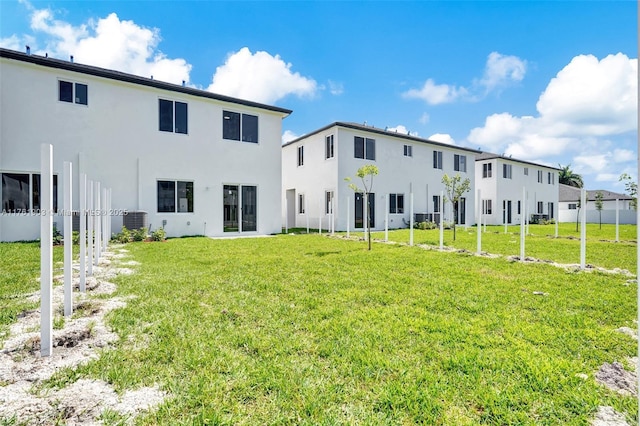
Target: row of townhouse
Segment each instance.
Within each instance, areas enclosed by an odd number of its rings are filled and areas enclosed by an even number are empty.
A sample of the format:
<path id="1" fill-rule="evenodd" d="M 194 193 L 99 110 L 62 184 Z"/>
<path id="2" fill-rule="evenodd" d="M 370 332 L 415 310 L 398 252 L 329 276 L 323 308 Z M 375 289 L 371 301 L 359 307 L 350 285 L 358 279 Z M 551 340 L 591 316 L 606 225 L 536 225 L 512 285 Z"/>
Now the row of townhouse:
<path id="1" fill-rule="evenodd" d="M 65 189 L 61 178 L 64 161 L 73 163 L 73 211 L 79 210 L 79 179 L 82 175 L 111 189 L 114 213 L 143 212 L 150 228 L 164 227 L 169 236 L 198 235 L 217 236 L 270 234 L 280 232 L 282 226 L 344 229 L 362 228 L 365 208 L 362 194 L 353 193 L 345 180 L 365 164 L 376 164 L 381 172 L 375 179 L 370 201 L 374 229 L 383 229 L 387 216 L 389 228 L 402 228 L 409 224 L 411 200 L 417 220 L 452 220 L 455 211 L 457 224 L 475 225 L 476 188 L 480 188 L 486 224 L 519 223 L 521 211 L 519 204 L 522 185 L 528 188 L 527 212 L 554 217 L 558 196 L 556 177 L 557 169 L 484 154 L 479 151 L 352 123 L 336 122 L 282 146 L 282 121 L 292 110 L 262 104 L 92 66 L 0 48 L 0 200 L 0 241 L 33 240 L 39 237 L 40 179 L 40 146 L 44 143 L 53 144 L 54 194 L 55 221 L 61 229 L 63 213 L 58 203 Z M 470 179 L 473 190 L 463 195 L 455 210 L 440 198 L 444 173 Z M 118 230 L 127 216 L 112 216 L 111 229 Z M 555 179 L 542 186 L 540 175 Z"/>
<path id="2" fill-rule="evenodd" d="M 281 232 L 281 147 L 282 119 L 290 114 L 290 110 L 219 95 L 200 90 L 91 66 L 4 49 L 0 49 L 0 164 L 2 208 L 0 214 L 0 241 L 33 240 L 39 237 L 39 218 L 36 214 L 40 206 L 40 146 L 44 143 L 53 144 L 54 195 L 57 212 L 54 221 L 61 228 L 62 220 L 63 162 L 71 162 L 73 173 L 73 210 L 79 210 L 79 175 L 83 174 L 111 190 L 113 213 L 146 211 L 148 225 L 154 229 L 163 226 L 169 236 L 193 235 L 266 234 Z M 123 222 L 123 216 L 113 216 L 111 229 L 118 230 Z"/>
<path id="3" fill-rule="evenodd" d="M 557 169 L 555 168 L 461 147 L 353 123 L 336 122 L 283 145 L 283 223 L 289 227 L 306 227 L 343 230 L 363 228 L 365 211 L 364 195 L 351 190 L 344 178 L 353 178 L 358 168 L 366 164 L 376 164 L 380 174 L 374 177 L 369 203 L 371 211 L 372 229 L 397 228 L 407 227 L 411 219 L 411 198 L 413 202 L 414 221 L 454 221 L 462 225 L 474 225 L 477 220 L 475 214 L 478 188 L 481 194 L 482 224 L 519 224 L 524 213 L 523 196 L 525 200 L 527 217 L 552 219 L 557 217 L 558 194 Z M 469 179 L 472 190 L 463 195 L 456 206 L 443 202 L 441 193 L 446 189 L 441 180 L 445 174 Z M 356 177 L 352 182 L 363 188 Z"/>

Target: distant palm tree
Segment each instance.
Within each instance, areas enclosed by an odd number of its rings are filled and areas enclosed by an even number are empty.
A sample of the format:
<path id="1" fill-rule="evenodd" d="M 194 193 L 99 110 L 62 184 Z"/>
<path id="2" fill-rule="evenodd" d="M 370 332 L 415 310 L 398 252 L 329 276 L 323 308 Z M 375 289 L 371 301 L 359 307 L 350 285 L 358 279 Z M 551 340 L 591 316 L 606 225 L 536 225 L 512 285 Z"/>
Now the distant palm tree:
<path id="1" fill-rule="evenodd" d="M 583 181 L 581 175 L 576 173 L 571 170 L 571 165 L 563 166 L 559 164 L 560 169 L 559 176 L 559 183 L 562 184 L 574 187 L 581 188 L 583 187 Z"/>

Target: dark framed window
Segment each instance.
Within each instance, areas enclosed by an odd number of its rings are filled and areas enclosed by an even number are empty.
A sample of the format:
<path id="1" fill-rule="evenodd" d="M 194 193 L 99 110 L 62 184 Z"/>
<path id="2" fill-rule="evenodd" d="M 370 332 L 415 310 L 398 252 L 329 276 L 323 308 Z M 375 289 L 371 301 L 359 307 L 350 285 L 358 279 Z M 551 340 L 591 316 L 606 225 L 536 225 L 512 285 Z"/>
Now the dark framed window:
<path id="1" fill-rule="evenodd" d="M 411 157 L 412 157 L 412 146 L 410 145 L 404 145 L 404 156 Z"/>
<path id="2" fill-rule="evenodd" d="M 528 168 L 529 167 L 524 167 L 524 175 L 527 176 L 528 176 L 529 173 L 527 172 L 529 171 Z"/>
<path id="3" fill-rule="evenodd" d="M 482 201 L 482 206 L 483 214 L 491 215 L 492 213 L 492 200 L 490 199 L 486 199 Z"/>
<path id="4" fill-rule="evenodd" d="M 434 213 L 439 213 L 440 211 L 440 196 L 433 196 L 433 209 Z"/>
<path id="5" fill-rule="evenodd" d="M 303 194 L 298 194 L 298 213 L 300 214 L 304 214 L 305 212 L 305 195 Z"/>
<path id="6" fill-rule="evenodd" d="M 555 174 L 552 172 L 548 172 L 548 184 L 554 185 L 555 183 Z"/>
<path id="7" fill-rule="evenodd" d="M 334 135 L 330 135 L 325 137 L 325 159 L 333 158 L 334 156 Z"/>
<path id="8" fill-rule="evenodd" d="M 542 183 L 543 181 L 543 173 L 540 169 L 537 173 L 537 179 L 538 183 Z"/>
<path id="9" fill-rule="evenodd" d="M 457 154 L 454 154 L 454 171 L 466 172 L 467 171 L 466 164 L 466 156 Z"/>
<path id="10" fill-rule="evenodd" d="M 404 194 L 389 194 L 389 214 L 400 214 L 404 213 Z"/>
<path id="11" fill-rule="evenodd" d="M 329 214 L 333 213 L 332 203 L 334 194 L 333 191 L 325 191 L 325 214 Z"/>
<path id="12" fill-rule="evenodd" d="M 492 176 L 492 163 L 483 163 L 483 173 L 482 177 L 485 178 L 491 178 Z"/>
<path id="13" fill-rule="evenodd" d="M 187 212 L 191 213 L 195 210 L 193 209 L 194 193 L 193 189 L 194 187 L 193 182 L 186 181 L 168 181 L 164 180 L 157 182 L 157 206 L 158 212 L 174 213 L 177 212 Z"/>
<path id="14" fill-rule="evenodd" d="M 184 134 L 188 134 L 188 105 L 182 102 L 159 99 L 159 130 L 162 131 L 179 133 Z"/>
<path id="15" fill-rule="evenodd" d="M 503 178 L 508 179 L 512 179 L 512 165 L 508 164 L 503 164 Z"/>
<path id="16" fill-rule="evenodd" d="M 303 166 L 304 164 L 304 146 L 299 146 L 297 149 L 297 166 Z"/>
<path id="17" fill-rule="evenodd" d="M 433 168 L 436 169 L 442 169 L 443 167 L 443 155 L 442 151 L 434 151 L 433 154 Z"/>
<path id="18" fill-rule="evenodd" d="M 354 157 L 357 158 L 371 160 L 375 161 L 376 158 L 375 153 L 375 140 L 373 139 L 356 136 L 354 138 Z"/>
<path id="19" fill-rule="evenodd" d="M 88 87 L 86 84 L 76 83 L 65 81 L 59 80 L 59 101 L 80 104 L 84 105 L 88 105 Z"/>
<path id="20" fill-rule="evenodd" d="M 539 214 L 543 214 L 543 205 L 544 205 L 542 201 L 538 201 L 540 202 L 537 202 L 537 213 Z"/>
<path id="21" fill-rule="evenodd" d="M 2 213 L 25 213 L 31 211 L 39 211 L 41 207 L 41 183 L 40 174 L 18 173 L 2 173 Z M 53 212 L 57 214 L 58 208 L 58 182 L 57 175 L 53 175 Z"/>
<path id="22" fill-rule="evenodd" d="M 571 210 L 576 210 L 577 208 L 577 203 L 569 203 L 568 205 L 568 209 Z"/>
<path id="23" fill-rule="evenodd" d="M 243 114 L 230 111 L 223 111 L 223 139 L 240 141 L 252 143 L 258 143 L 259 133 L 259 123 L 258 116 L 247 114 Z"/>

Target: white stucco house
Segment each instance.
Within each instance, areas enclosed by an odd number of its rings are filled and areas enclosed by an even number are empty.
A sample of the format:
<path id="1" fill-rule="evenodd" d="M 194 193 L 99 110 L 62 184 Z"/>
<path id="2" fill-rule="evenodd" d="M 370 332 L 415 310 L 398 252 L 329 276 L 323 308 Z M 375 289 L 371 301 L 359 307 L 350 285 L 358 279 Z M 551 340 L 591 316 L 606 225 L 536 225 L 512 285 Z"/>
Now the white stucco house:
<path id="1" fill-rule="evenodd" d="M 65 161 L 73 162 L 74 210 L 78 209 L 78 178 L 81 173 L 111 189 L 113 210 L 146 211 L 148 223 L 153 229 L 163 226 L 168 236 L 199 235 L 215 236 L 277 233 L 281 228 L 281 146 L 282 120 L 290 114 L 291 110 L 220 95 L 201 90 L 101 68 L 0 48 L 0 197 L 2 204 L 0 215 L 0 241 L 31 240 L 39 238 L 39 217 L 31 213 L 39 209 L 40 144 L 53 144 L 55 196 L 62 201 L 62 168 Z M 112 228 L 116 232 L 122 225 L 122 217 L 113 217 Z M 53 221 L 62 229 L 62 217 L 56 216 Z"/>
<path id="2" fill-rule="evenodd" d="M 637 220 L 636 212 L 633 207 L 632 202 L 632 197 L 626 194 L 622 194 L 606 190 L 587 190 L 586 196 L 587 200 L 586 207 L 586 219 L 588 223 L 599 223 L 614 224 L 616 223 L 616 207 L 618 210 L 618 223 L 623 224 L 636 224 Z M 574 222 L 578 219 L 581 189 L 565 185 L 560 183 L 559 202 L 559 222 Z M 598 193 L 602 193 L 602 212 L 598 211 L 596 204 L 596 197 Z"/>
<path id="3" fill-rule="evenodd" d="M 441 183 L 444 173 L 453 176 L 458 173 L 464 178 L 470 178 L 472 188 L 475 178 L 475 157 L 480 151 L 437 142 L 366 125 L 344 122 L 335 122 L 282 145 L 283 184 L 282 223 L 289 228 L 304 227 L 341 230 L 363 229 L 365 209 L 363 195 L 350 189 L 344 178 L 351 177 L 354 184 L 363 185 L 355 175 L 359 168 L 367 164 L 376 164 L 380 173 L 374 179 L 371 197 L 372 229 L 383 230 L 387 209 L 389 213 L 389 229 L 407 227 L 410 221 L 410 198 L 413 193 L 414 213 L 419 221 L 430 220 L 439 222 L 443 206 L 440 195 L 445 186 Z M 459 203 L 457 224 L 474 225 L 474 191 L 468 191 Z M 444 205 L 444 219 L 453 219 L 451 206 Z"/>
<path id="4" fill-rule="evenodd" d="M 558 175 L 559 169 L 496 154 L 484 152 L 476 156 L 475 178 L 476 189 L 480 189 L 481 193 L 483 216 L 483 222 L 492 225 L 515 224 L 521 223 L 523 211 L 523 188 L 526 188 L 527 206 L 526 210 L 529 220 L 536 219 L 557 219 L 559 190 Z"/>

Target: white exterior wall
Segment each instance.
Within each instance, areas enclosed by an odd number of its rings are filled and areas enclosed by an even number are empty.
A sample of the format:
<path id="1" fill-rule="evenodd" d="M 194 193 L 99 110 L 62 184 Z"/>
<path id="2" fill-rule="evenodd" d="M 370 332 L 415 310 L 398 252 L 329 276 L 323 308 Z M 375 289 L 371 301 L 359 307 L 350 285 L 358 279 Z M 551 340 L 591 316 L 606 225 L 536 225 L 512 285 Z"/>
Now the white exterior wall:
<path id="1" fill-rule="evenodd" d="M 504 158 L 494 158 L 486 160 L 478 160 L 476 166 L 476 176 L 477 188 L 481 189 L 481 199 L 492 199 L 492 214 L 483 216 L 483 221 L 490 225 L 504 225 L 503 202 L 510 199 L 512 208 L 511 217 L 511 224 L 519 224 L 522 218 L 522 202 L 520 214 L 518 214 L 518 201 L 522 201 L 523 187 L 526 188 L 527 198 L 527 214 L 530 219 L 532 214 L 538 214 L 537 203 L 543 201 L 543 209 L 542 214 L 550 216 L 549 203 L 553 203 L 553 217 L 558 218 L 558 204 L 559 188 L 557 170 L 551 168 L 518 162 Z M 492 163 L 492 178 L 483 178 L 483 165 L 487 163 Z M 511 165 L 512 174 L 510 179 L 503 177 L 503 164 Z M 548 172 L 553 174 L 552 184 L 548 184 Z M 542 183 L 538 182 L 538 171 L 542 171 Z M 528 171 L 528 175 L 523 174 L 526 167 Z"/>
<path id="2" fill-rule="evenodd" d="M 600 218 L 600 213 L 597 209 L 593 200 L 587 201 L 587 223 L 600 223 L 601 218 L 603 224 L 616 224 L 616 200 L 603 200 L 603 207 Z M 637 219 L 636 212 L 631 205 L 631 200 L 619 200 L 618 209 L 618 220 L 620 224 L 637 224 Z M 559 222 L 575 222 L 578 214 L 578 209 L 569 209 L 569 204 L 577 204 L 577 201 L 560 202 Z"/>
<path id="3" fill-rule="evenodd" d="M 63 192 L 62 169 L 64 160 L 73 162 L 74 210 L 78 209 L 79 173 L 86 173 L 89 180 L 100 181 L 103 187 L 112 188 L 112 205 L 113 209 L 140 210 L 148 212 L 148 222 L 154 230 L 166 220 L 165 230 L 169 236 L 205 234 L 211 236 L 225 235 L 222 225 L 223 184 L 257 185 L 258 234 L 276 233 L 280 230 L 281 156 L 281 130 L 283 113 L 151 87 L 8 59 L 0 58 L 1 117 L 0 136 L 0 172 L 39 172 L 40 143 L 52 143 L 54 152 L 54 173 L 58 175 L 58 197 L 60 210 Z M 157 213 L 157 184 L 158 180 L 192 181 L 194 185 L 194 213 Z M 259 115 L 259 144 L 247 143 L 222 139 L 222 109 Z M 160 98 L 188 103 L 188 135 L 159 131 L 158 102 Z M 39 237 L 38 218 L 11 214 L 0 215 L 0 241 L 29 240 Z M 88 84 L 88 106 L 58 101 L 58 80 Z M 113 219 L 113 231 L 117 233 L 122 225 L 122 217 Z M 62 230 L 62 216 L 53 218 Z"/>
<path id="4" fill-rule="evenodd" d="M 414 197 L 414 213 L 433 213 L 433 196 L 445 189 L 441 181 L 444 173 L 454 176 L 454 153 L 467 156 L 467 173 L 460 172 L 463 179 L 469 177 L 473 189 L 475 177 L 475 152 L 405 139 L 399 136 L 376 133 L 337 125 L 283 147 L 283 198 L 287 198 L 286 193 L 295 189 L 296 196 L 303 191 L 308 200 L 308 213 L 312 229 L 318 227 L 318 206 L 327 190 L 335 190 L 335 228 L 342 231 L 347 230 L 347 220 L 350 231 L 355 229 L 355 195 L 345 178 L 350 177 L 351 182 L 362 188 L 362 181 L 355 176 L 358 169 L 367 164 L 376 164 L 380 174 L 374 177 L 372 191 L 375 195 L 374 230 L 384 229 L 387 196 L 391 194 L 404 194 L 404 214 L 389 214 L 389 229 L 407 227 L 410 220 L 410 191 L 412 186 Z M 360 159 L 354 157 L 354 136 L 376 139 L 376 161 Z M 475 224 L 474 212 L 475 200 L 473 190 L 463 195 L 466 200 L 466 225 Z M 325 135 L 334 134 L 335 158 L 325 160 Z M 443 151 L 443 170 L 433 168 L 433 150 Z M 304 166 L 297 168 L 297 148 L 304 144 Z M 306 216 L 296 214 L 296 227 L 306 227 Z M 404 145 L 412 146 L 412 157 L 404 157 Z M 451 208 L 448 203 L 445 210 L 445 220 L 450 220 Z M 329 218 L 323 215 L 323 229 L 326 230 Z M 324 203 L 321 207 L 324 215 Z"/>

